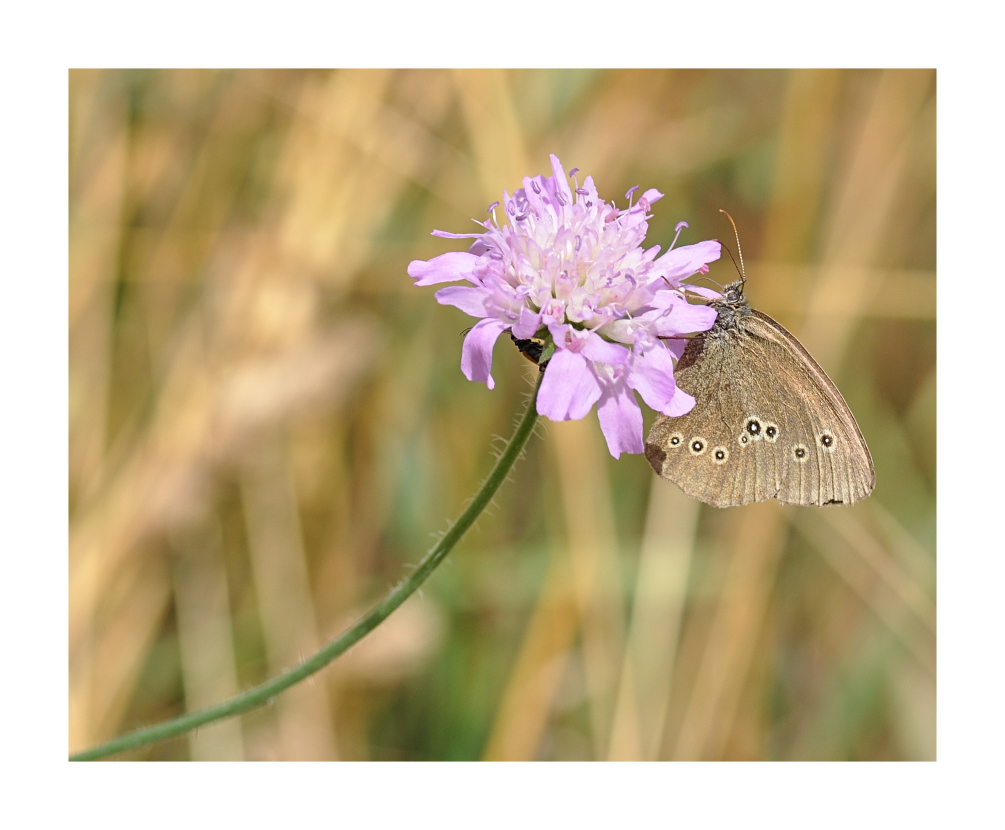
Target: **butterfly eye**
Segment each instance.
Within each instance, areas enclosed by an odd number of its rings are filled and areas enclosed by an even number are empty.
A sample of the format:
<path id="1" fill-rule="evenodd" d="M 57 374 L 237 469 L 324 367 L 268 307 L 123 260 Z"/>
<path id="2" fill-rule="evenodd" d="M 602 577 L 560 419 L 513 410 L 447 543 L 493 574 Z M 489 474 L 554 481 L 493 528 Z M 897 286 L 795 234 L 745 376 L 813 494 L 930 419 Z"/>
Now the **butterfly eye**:
<path id="1" fill-rule="evenodd" d="M 745 423 L 745 430 L 752 440 L 759 440 L 762 436 L 762 425 L 759 419 L 755 417 L 749 417 Z"/>
<path id="2" fill-rule="evenodd" d="M 673 433 L 669 438 L 669 445 L 672 447 L 676 447 L 681 445 L 684 439 L 682 433 Z"/>
<path id="3" fill-rule="evenodd" d="M 729 456 L 729 452 L 727 448 L 723 446 L 716 446 L 712 452 L 713 462 L 718 465 L 725 464 Z"/>
<path id="4" fill-rule="evenodd" d="M 691 439 L 689 446 L 689 449 L 692 455 L 699 456 L 705 452 L 706 446 L 706 440 L 700 437 L 696 437 Z"/>
<path id="5" fill-rule="evenodd" d="M 764 437 L 767 442 L 774 443 L 777 439 L 779 432 L 778 426 L 772 423 L 767 423 L 764 427 Z"/>
<path id="6" fill-rule="evenodd" d="M 793 454 L 797 463 L 805 463 L 808 457 L 808 451 L 806 447 L 802 445 L 796 445 L 793 449 Z"/>
<path id="7" fill-rule="evenodd" d="M 819 436 L 819 442 L 823 449 L 829 452 L 833 451 L 834 446 L 836 442 L 833 435 L 830 431 L 824 430 Z"/>

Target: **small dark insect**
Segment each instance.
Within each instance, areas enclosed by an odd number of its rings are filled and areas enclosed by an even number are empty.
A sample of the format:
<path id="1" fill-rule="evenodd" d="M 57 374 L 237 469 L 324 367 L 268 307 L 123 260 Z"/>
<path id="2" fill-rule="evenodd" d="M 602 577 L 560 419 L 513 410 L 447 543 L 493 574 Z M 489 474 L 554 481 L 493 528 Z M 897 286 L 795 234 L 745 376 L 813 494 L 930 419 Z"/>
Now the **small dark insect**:
<path id="1" fill-rule="evenodd" d="M 542 364 L 539 363 L 543 351 L 546 344 L 544 340 L 539 338 L 518 339 L 510 331 L 510 337 L 520 352 L 529 360 L 533 363 L 540 366 L 542 370 L 547 366 L 548 360 Z"/>

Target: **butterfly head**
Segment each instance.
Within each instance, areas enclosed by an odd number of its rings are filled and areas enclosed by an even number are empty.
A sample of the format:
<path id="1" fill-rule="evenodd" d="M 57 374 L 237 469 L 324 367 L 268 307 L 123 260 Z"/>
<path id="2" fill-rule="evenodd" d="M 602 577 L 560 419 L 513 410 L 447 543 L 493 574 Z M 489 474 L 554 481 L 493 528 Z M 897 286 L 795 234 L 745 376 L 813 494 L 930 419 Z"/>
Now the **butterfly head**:
<path id="1" fill-rule="evenodd" d="M 746 305 L 746 300 L 744 294 L 744 280 L 741 279 L 729 284 L 724 288 L 721 299 L 719 303 L 734 307 Z"/>
<path id="2" fill-rule="evenodd" d="M 728 284 L 724 289 L 720 298 L 712 301 L 709 305 L 717 311 L 717 317 L 709 334 L 712 336 L 720 336 L 724 333 L 734 330 L 738 323 L 739 318 L 747 316 L 751 313 L 743 291 L 743 280 Z"/>

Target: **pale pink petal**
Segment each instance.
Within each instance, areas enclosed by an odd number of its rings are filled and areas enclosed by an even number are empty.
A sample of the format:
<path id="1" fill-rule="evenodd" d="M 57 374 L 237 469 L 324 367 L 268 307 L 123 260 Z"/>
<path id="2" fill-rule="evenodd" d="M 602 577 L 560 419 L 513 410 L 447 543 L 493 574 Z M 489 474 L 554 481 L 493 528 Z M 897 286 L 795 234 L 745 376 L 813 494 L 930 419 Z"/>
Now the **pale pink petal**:
<path id="1" fill-rule="evenodd" d="M 537 176 L 533 177 L 525 177 L 523 180 L 524 187 L 521 189 L 529 204 L 537 211 L 539 215 L 545 210 L 548 204 L 547 183 L 543 176 Z"/>
<path id="2" fill-rule="evenodd" d="M 663 344 L 675 359 L 679 360 L 683 354 L 689 341 L 685 338 L 670 338 L 662 340 Z"/>
<path id="3" fill-rule="evenodd" d="M 480 232 L 466 233 L 456 233 L 438 230 L 433 230 L 431 235 L 443 238 L 453 239 L 472 238 L 476 238 L 481 237 L 484 233 L 484 231 Z"/>
<path id="4" fill-rule="evenodd" d="M 630 353 L 627 348 L 606 341 L 598 335 L 591 332 L 587 337 L 580 351 L 587 359 L 611 365 L 623 365 L 627 360 Z"/>
<path id="5" fill-rule="evenodd" d="M 662 193 L 654 189 L 650 189 L 644 193 L 630 209 L 623 212 L 622 216 L 628 218 L 625 227 L 634 227 L 638 225 L 643 224 L 647 221 L 647 215 L 652 206 L 652 202 L 662 198 Z"/>
<path id="6" fill-rule="evenodd" d="M 665 282 L 663 284 L 664 288 L 655 293 L 648 303 L 651 307 L 665 310 L 673 308 L 676 304 L 681 303 L 686 301 L 682 294 L 675 289 L 668 289 Z"/>
<path id="7" fill-rule="evenodd" d="M 590 366 L 589 361 L 581 355 L 566 349 L 560 349 L 552 357 L 545 370 L 545 375 L 538 394 L 537 407 L 538 413 L 556 421 L 577 420 L 586 416 L 601 394 L 600 385 Z"/>
<path id="8" fill-rule="evenodd" d="M 541 314 L 532 312 L 529 308 L 522 307 L 520 311 L 520 316 L 518 322 L 514 324 L 512 330 L 514 336 L 520 339 L 525 339 L 533 337 L 541 325 Z"/>
<path id="9" fill-rule="evenodd" d="M 434 296 L 440 304 L 454 306 L 472 316 L 479 317 L 486 317 L 489 313 L 485 304 L 491 295 L 489 291 L 480 287 L 450 286 L 437 291 Z"/>
<path id="10" fill-rule="evenodd" d="M 710 299 L 718 299 L 722 297 L 721 293 L 707 287 L 687 284 L 680 286 L 686 291 Z"/>
<path id="11" fill-rule="evenodd" d="M 707 240 L 696 244 L 672 249 L 654 262 L 654 270 L 650 273 L 664 277 L 670 281 L 679 280 L 697 273 L 703 265 L 718 259 L 721 254 L 721 244 L 716 240 Z"/>
<path id="12" fill-rule="evenodd" d="M 666 414 L 677 389 L 673 374 L 674 365 L 670 353 L 659 341 L 643 355 L 636 355 L 632 368 L 627 377 L 628 384 L 639 392 L 646 404 L 655 410 Z"/>
<path id="13" fill-rule="evenodd" d="M 652 320 L 651 331 L 658 336 L 669 337 L 687 333 L 706 331 L 711 328 L 717 317 L 716 309 L 703 305 L 691 304 L 671 292 L 660 292 L 675 297 L 665 313 Z M 659 295 L 651 303 L 655 306 L 659 307 Z"/>
<path id="14" fill-rule="evenodd" d="M 492 353 L 495 342 L 501 333 L 508 327 L 507 323 L 491 318 L 485 318 L 477 323 L 471 330 L 465 338 L 462 349 L 461 365 L 462 371 L 467 379 L 487 383 L 488 388 L 493 389 L 495 384 L 491 374 Z"/>
<path id="15" fill-rule="evenodd" d="M 463 279 L 473 282 L 473 269 L 480 258 L 466 252 L 449 252 L 436 257 L 428 261 L 415 260 L 410 263 L 407 269 L 408 275 L 416 279 L 415 286 L 425 286 L 445 282 L 451 282 Z"/>
<path id="16" fill-rule="evenodd" d="M 677 417 L 686 414 L 692 410 L 696 402 L 693 396 L 678 387 L 675 392 L 673 397 L 667 410 L 663 413 L 671 417 Z"/>
<path id="17" fill-rule="evenodd" d="M 569 333 L 574 330 L 571 325 L 564 323 L 549 323 L 547 327 L 557 348 L 561 349 L 565 349 L 569 338 Z"/>
<path id="18" fill-rule="evenodd" d="M 619 458 L 621 453 L 641 453 L 644 449 L 642 437 L 643 421 L 641 410 L 632 393 L 622 382 L 616 381 L 605 385 L 598 404 L 598 419 L 612 457 Z"/>
<path id="19" fill-rule="evenodd" d="M 551 154 L 550 157 L 557 192 L 561 194 L 564 200 L 564 205 L 568 206 L 572 205 L 574 200 L 573 195 L 568 183 L 567 177 L 560 161 L 556 155 Z"/>

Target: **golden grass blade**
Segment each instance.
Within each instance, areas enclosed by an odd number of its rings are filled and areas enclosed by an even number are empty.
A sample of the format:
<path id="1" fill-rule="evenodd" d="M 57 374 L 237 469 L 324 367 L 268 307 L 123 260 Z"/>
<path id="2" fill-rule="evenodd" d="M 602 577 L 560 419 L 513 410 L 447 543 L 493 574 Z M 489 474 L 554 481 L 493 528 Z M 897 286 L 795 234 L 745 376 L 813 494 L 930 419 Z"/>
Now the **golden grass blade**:
<path id="1" fill-rule="evenodd" d="M 825 527 L 834 527 L 831 521 L 798 515 L 795 524 L 840 576 L 875 614 L 880 621 L 896 636 L 924 669 L 934 676 L 936 668 L 935 652 L 934 621 L 925 618 L 925 610 L 919 615 L 904 598 L 890 588 L 869 558 L 874 552 L 863 554 L 863 550 Z M 873 546 L 869 540 L 865 542 L 866 548 Z"/>
<path id="2" fill-rule="evenodd" d="M 266 439 L 247 460 L 241 478 L 241 489 L 247 529 L 248 543 L 270 676 L 278 675 L 318 649 L 321 644 L 315 617 L 297 509 L 297 501 L 289 468 L 289 458 L 283 437 Z M 337 756 L 335 737 L 330 715 L 326 673 L 317 675 L 314 684 L 299 684 L 277 700 L 278 745 L 273 748 L 276 758 L 284 760 L 334 760 Z"/>
<path id="3" fill-rule="evenodd" d="M 568 552 L 558 547 L 553 547 L 549 567 L 536 605 L 527 625 L 514 666 L 510 672 L 482 756 L 483 761 L 524 761 L 536 759 L 551 715 L 555 699 L 569 662 L 569 655 L 579 628 L 580 614 L 574 591 L 570 557 Z"/>
<path id="4" fill-rule="evenodd" d="M 239 693 L 233 631 L 226 573 L 221 550 L 221 530 L 216 516 L 209 516 L 173 534 L 174 555 L 172 559 L 174 598 L 182 676 L 187 711 L 196 711 L 208 707 Z M 188 736 L 191 760 L 238 761 L 245 757 L 241 718 L 234 718 L 198 730 Z"/>
<path id="5" fill-rule="evenodd" d="M 538 159 L 532 165 L 525 148 L 525 140 L 515 109 L 508 74 L 505 70 L 484 69 L 480 70 L 454 70 L 453 77 L 476 159 L 483 197 L 490 203 L 501 199 L 503 187 L 511 193 L 522 186 L 522 179 L 542 164 Z"/>
<path id="6" fill-rule="evenodd" d="M 870 504 L 870 511 L 876 521 L 879 531 L 886 541 L 885 550 L 889 551 L 895 556 L 902 567 L 927 595 L 934 595 L 936 580 L 935 557 L 927 552 L 888 510 L 880 502 L 876 501 Z"/>
<path id="7" fill-rule="evenodd" d="M 550 424 L 548 434 L 557 460 L 568 554 L 554 551 L 547 577 L 497 713 L 483 757 L 496 760 L 529 760 L 536 757 L 577 632 L 581 631 L 586 684 L 594 757 L 605 757 L 613 709 L 617 672 L 623 649 L 623 616 L 617 567 L 617 549 L 599 434 L 586 420 Z"/>
<path id="8" fill-rule="evenodd" d="M 653 478 L 637 576 L 630 629 L 620 681 L 608 758 L 612 760 L 657 760 L 661 749 L 674 677 L 679 632 L 685 604 L 700 503 L 687 497 L 676 487 L 668 486 Z"/>
<path id="9" fill-rule="evenodd" d="M 806 258 L 812 249 L 813 235 L 821 205 L 821 173 L 828 165 L 829 137 L 834 130 L 843 73 L 829 69 L 797 70 L 788 71 L 784 99 L 784 107 L 778 129 L 777 155 L 780 162 L 776 165 L 764 231 L 764 260 L 797 262 Z M 809 284 L 803 274 L 766 269 L 755 271 L 751 264 L 752 285 L 772 298 L 797 295 L 800 303 L 804 299 L 800 290 Z"/>
<path id="10" fill-rule="evenodd" d="M 729 543 L 732 553 L 714 619 L 691 691 L 688 705 L 672 755 L 673 760 L 719 760 L 723 758 L 740 697 L 761 631 L 779 560 L 784 549 L 788 510 L 772 501 L 735 509 L 740 515 Z"/>
<path id="11" fill-rule="evenodd" d="M 571 558 L 574 589 L 581 617 L 583 647 L 595 758 L 606 758 L 618 678 L 624 647 L 624 614 L 610 486 L 604 456 L 607 451 L 596 422 L 585 420 L 554 423 L 548 433 L 557 463 L 566 530 Z"/>
<path id="12" fill-rule="evenodd" d="M 70 74 L 70 100 L 73 129 L 70 168 L 69 246 L 72 253 L 69 263 L 69 351 L 75 357 L 69 361 L 69 483 L 72 505 L 91 497 L 99 481 L 107 441 L 108 401 L 112 354 L 113 285 L 121 243 L 121 224 L 127 184 L 128 141 L 126 95 L 109 89 L 107 73 L 90 71 Z"/>
<path id="13" fill-rule="evenodd" d="M 912 612 L 934 639 L 936 632 L 936 612 L 934 603 L 926 591 L 899 563 L 869 531 L 857 514 L 845 511 L 822 511 L 816 518 L 812 517 L 806 520 L 824 521 L 839 534 L 856 553 L 866 562 L 894 593 L 903 605 Z"/>
<path id="14" fill-rule="evenodd" d="M 903 70 L 886 70 L 880 76 L 847 171 L 840 178 L 842 188 L 833 206 L 823 257 L 824 270 L 812 291 L 802 329 L 804 344 L 822 366 L 834 370 L 845 350 L 856 320 L 856 315 L 836 317 L 829 312 L 833 307 L 865 307 L 867 288 L 865 271 L 848 270 L 846 266 L 868 266 L 876 261 L 889 231 L 897 196 L 907 176 L 912 126 L 922 105 L 931 92 L 934 76 L 928 72 Z"/>

